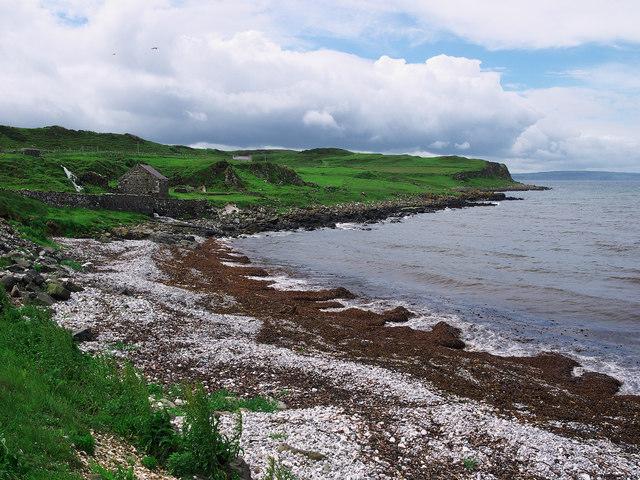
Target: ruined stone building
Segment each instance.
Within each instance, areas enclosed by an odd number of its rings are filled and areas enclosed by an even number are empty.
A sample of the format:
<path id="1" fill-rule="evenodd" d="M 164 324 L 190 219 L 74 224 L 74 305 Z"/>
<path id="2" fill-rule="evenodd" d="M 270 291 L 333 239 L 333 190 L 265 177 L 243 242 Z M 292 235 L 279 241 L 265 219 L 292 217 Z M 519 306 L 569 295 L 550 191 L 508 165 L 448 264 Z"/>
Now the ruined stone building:
<path id="1" fill-rule="evenodd" d="M 143 195 L 161 197 L 168 197 L 169 189 L 168 182 L 168 178 L 149 165 L 143 164 L 138 164 L 122 176 L 118 183 L 118 189 L 121 193 L 139 195 Z"/>

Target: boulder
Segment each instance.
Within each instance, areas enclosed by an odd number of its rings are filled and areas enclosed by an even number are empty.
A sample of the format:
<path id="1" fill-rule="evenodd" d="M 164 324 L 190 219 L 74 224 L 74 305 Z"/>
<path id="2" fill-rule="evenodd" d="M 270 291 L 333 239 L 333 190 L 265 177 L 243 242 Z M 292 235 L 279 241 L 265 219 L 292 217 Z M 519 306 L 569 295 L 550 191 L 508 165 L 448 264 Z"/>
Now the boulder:
<path id="1" fill-rule="evenodd" d="M 98 334 L 90 327 L 86 327 L 77 330 L 72 333 L 72 337 L 74 341 L 78 343 L 92 341 L 96 340 Z"/>
<path id="2" fill-rule="evenodd" d="M 38 292 L 33 298 L 30 291 L 27 297 L 35 304 L 43 306 L 50 306 L 54 304 L 55 300 L 49 295 L 43 292 Z"/>
<path id="3" fill-rule="evenodd" d="M 441 321 L 434 325 L 431 331 L 431 334 L 436 344 L 453 349 L 462 349 L 465 347 L 465 343 L 461 339 L 461 330 L 443 321 Z"/>
<path id="4" fill-rule="evenodd" d="M 33 283 L 37 285 L 41 285 L 43 284 L 45 280 L 43 276 L 37 271 L 33 269 L 31 269 L 26 272 L 25 273 L 24 278 L 24 282 L 27 283 Z"/>
<path id="5" fill-rule="evenodd" d="M 108 179 L 102 175 L 101 175 L 96 172 L 92 171 L 88 171 L 79 176 L 79 182 L 84 185 L 93 185 L 98 186 L 104 188 L 108 188 Z"/>
<path id="6" fill-rule="evenodd" d="M 236 478 L 240 480 L 252 480 L 251 471 L 250 467 L 242 457 L 238 456 L 228 464 L 227 469 L 227 473 L 230 478 Z"/>
<path id="7" fill-rule="evenodd" d="M 64 280 L 62 284 L 64 288 L 71 292 L 80 292 L 84 290 L 84 288 L 76 284 L 70 280 Z"/>
<path id="8" fill-rule="evenodd" d="M 411 318 L 415 316 L 415 314 L 402 306 L 398 306 L 397 308 L 387 311 L 383 313 L 384 321 L 392 323 L 400 323 L 408 321 Z"/>
<path id="9" fill-rule="evenodd" d="M 14 275 L 6 275 L 0 279 L 0 284 L 2 284 L 7 291 L 11 291 L 15 285 L 19 283 L 19 278 Z"/>
<path id="10" fill-rule="evenodd" d="M 65 301 L 70 298 L 71 292 L 64 287 L 60 282 L 55 281 L 47 283 L 47 294 L 54 298 L 54 299 L 59 300 Z"/>

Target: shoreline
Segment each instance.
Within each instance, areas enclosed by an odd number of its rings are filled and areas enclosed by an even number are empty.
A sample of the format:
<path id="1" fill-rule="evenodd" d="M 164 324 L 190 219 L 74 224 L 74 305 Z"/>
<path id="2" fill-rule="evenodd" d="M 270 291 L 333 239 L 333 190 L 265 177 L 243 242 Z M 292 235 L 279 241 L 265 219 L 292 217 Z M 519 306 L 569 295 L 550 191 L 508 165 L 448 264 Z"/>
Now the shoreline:
<path id="1" fill-rule="evenodd" d="M 128 241 L 103 244 L 90 240 L 64 241 L 72 250 L 82 250 L 95 261 L 99 269 L 86 280 L 100 286 L 61 306 L 61 323 L 76 327 L 82 322 L 93 322 L 99 333 L 96 349 L 115 338 L 141 345 L 140 349 L 126 354 L 151 377 L 165 382 L 206 379 L 208 385 L 234 388 L 244 394 L 273 394 L 274 389 L 287 388 L 295 392 L 283 401 L 290 407 L 283 416 L 329 407 L 347 410 L 363 424 L 352 430 L 369 432 L 348 448 L 356 449 L 366 475 L 343 478 L 418 478 L 427 474 L 435 478 L 467 478 L 468 473 L 461 463 L 466 452 L 481 459 L 479 472 L 501 478 L 572 477 L 582 473 L 597 475 L 624 472 L 620 479 L 640 474 L 633 466 L 640 464 L 638 430 L 640 411 L 639 397 L 615 396 L 616 382 L 604 375 L 589 373 L 572 377 L 574 363 L 560 356 L 498 358 L 486 353 L 461 350 L 460 332 L 445 323 L 427 333 L 401 326 L 411 312 L 399 310 L 382 314 L 352 308 L 336 313 L 338 297 L 353 297 L 345 289 L 281 291 L 269 287 L 269 272 L 251 265 L 251 260 L 212 238 L 201 244 L 164 246 L 146 241 Z M 147 304 L 147 313 L 128 313 L 131 318 L 119 319 L 113 311 L 122 301 Z M 522 434 L 544 458 L 534 458 L 511 448 Z M 552 450 L 567 443 L 571 458 L 558 463 Z M 312 461 L 308 478 L 332 478 L 317 473 Z M 299 439 L 299 447 L 312 448 L 314 433 L 308 440 Z M 273 442 L 263 438 L 257 441 L 264 452 Z M 415 434 L 415 425 L 423 425 L 428 435 Z M 113 324 L 95 321 L 98 316 L 115 319 Z M 118 294 L 118 282 L 126 284 L 127 294 Z M 440 449 L 433 450 L 431 435 L 439 439 Z M 283 456 L 290 461 L 302 461 L 294 454 Z M 509 424 L 499 429 L 492 418 Z M 116 265 L 127 266 L 132 271 L 120 272 Z M 453 433 L 454 445 L 447 441 L 447 432 Z M 333 464 L 331 472 L 338 474 L 341 470 Z M 393 321 L 393 329 L 384 326 Z"/>

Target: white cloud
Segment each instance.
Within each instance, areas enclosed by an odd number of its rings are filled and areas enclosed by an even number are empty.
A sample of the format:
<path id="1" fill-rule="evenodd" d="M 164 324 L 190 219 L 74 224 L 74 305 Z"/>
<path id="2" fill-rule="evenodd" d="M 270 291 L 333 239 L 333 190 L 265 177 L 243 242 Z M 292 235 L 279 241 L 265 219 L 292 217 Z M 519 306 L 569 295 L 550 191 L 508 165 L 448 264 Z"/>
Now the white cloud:
<path id="1" fill-rule="evenodd" d="M 449 146 L 449 142 L 447 141 L 437 140 L 428 145 L 431 148 L 439 149 L 437 150 L 443 149 Z"/>
<path id="2" fill-rule="evenodd" d="M 186 113 L 188 117 L 197 121 L 204 122 L 208 120 L 208 116 L 206 113 L 202 112 L 195 112 L 188 111 L 184 112 Z"/>
<path id="3" fill-rule="evenodd" d="M 263 0 L 255 3 L 227 0 L 207 2 L 161 0 L 87 3 L 73 0 L 48 2 L 49 11 L 34 1 L 11 2 L 0 0 L 0 64 L 11 67 L 0 69 L 0 123 L 33 126 L 58 123 L 69 127 L 134 133 L 170 143 L 254 146 L 278 144 L 287 147 L 340 146 L 358 150 L 456 153 L 511 160 L 518 169 L 573 165 L 640 169 L 638 71 L 615 65 L 566 73 L 585 82 L 584 88 L 541 89 L 518 93 L 502 89 L 500 72 L 483 70 L 479 60 L 441 55 L 416 63 L 384 56 L 376 61 L 328 49 L 306 49 L 296 36 L 314 23 L 315 31 L 332 30 L 336 36 L 375 35 L 384 29 L 383 18 L 398 23 L 393 15 L 409 11 L 427 31 L 432 24 L 491 46 L 538 46 L 585 41 L 608 41 L 633 35 L 621 24 L 614 35 L 603 27 L 591 27 L 580 12 L 564 30 L 554 25 L 569 18 L 567 7 L 542 3 L 553 18 L 546 26 L 542 16 L 532 13 L 531 3 L 503 4 L 505 18 L 486 19 L 496 13 L 496 4 L 484 2 L 482 9 L 469 2 L 392 2 L 349 0 L 321 8 L 314 4 L 307 15 L 300 10 L 304 2 Z M 86 25 L 70 25 L 55 14 L 62 9 L 74 17 L 88 17 Z M 599 15 L 599 4 L 585 2 L 584 13 Z M 333 24 L 324 17 L 328 11 L 343 20 Z M 628 6 L 628 17 L 635 16 L 636 7 Z"/>
<path id="4" fill-rule="evenodd" d="M 517 159 L 514 163 L 525 169 L 547 169 L 598 168 L 640 171 L 640 98 L 609 91 L 604 92 L 590 88 L 565 87 L 534 90 L 525 92 L 525 96 L 534 107 L 546 113 L 539 121 L 522 132 L 513 145 L 512 153 Z"/>
<path id="5" fill-rule="evenodd" d="M 0 121 L 13 124 L 34 125 L 58 123 L 78 128 L 135 132 L 161 141 L 186 143 L 205 142 L 238 145 L 281 144 L 289 147 L 335 145 L 365 150 L 424 149 L 434 142 L 471 143 L 479 154 L 508 150 L 517 136 L 538 118 L 519 95 L 502 90 L 499 73 L 483 71 L 478 60 L 440 55 L 418 64 L 385 57 L 373 61 L 331 50 L 298 50 L 285 48 L 262 31 L 250 30 L 228 33 L 234 21 L 239 29 L 246 14 L 249 26 L 262 22 L 259 12 L 234 11 L 230 3 L 220 2 L 204 8 L 196 4 L 179 7 L 157 0 L 152 8 L 136 2 L 108 3 L 94 12 L 87 25 L 74 28 L 58 23 L 56 17 L 28 2 L 9 12 L 13 16 L 0 31 L 0 60 L 13 68 L 0 70 Z M 216 19 L 226 14 L 231 20 L 218 30 Z"/>
<path id="6" fill-rule="evenodd" d="M 312 126 L 326 128 L 340 129 L 333 116 L 329 112 L 325 111 L 310 110 L 304 113 L 303 119 L 303 123 L 308 126 Z"/>
<path id="7" fill-rule="evenodd" d="M 635 0 L 617 0 L 610 2 L 599 0 L 522 0 L 500 1 L 456 0 L 328 0 L 324 2 L 305 2 L 281 0 L 269 2 L 269 8 L 282 19 L 295 19 L 297 27 L 302 31 L 351 38 L 395 36 L 402 36 L 415 40 L 426 40 L 441 34 L 453 34 L 491 49 L 514 48 L 551 48 L 575 46 L 590 43 L 614 44 L 619 42 L 640 43 L 640 3 Z"/>

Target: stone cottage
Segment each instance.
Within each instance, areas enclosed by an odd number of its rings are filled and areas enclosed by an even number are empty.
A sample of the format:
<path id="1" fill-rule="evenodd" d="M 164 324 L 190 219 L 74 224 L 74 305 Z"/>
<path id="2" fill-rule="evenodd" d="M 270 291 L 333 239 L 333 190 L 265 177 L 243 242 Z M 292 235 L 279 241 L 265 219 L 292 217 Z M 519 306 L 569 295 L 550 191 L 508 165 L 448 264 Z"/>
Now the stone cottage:
<path id="1" fill-rule="evenodd" d="M 118 182 L 118 189 L 121 193 L 139 195 L 143 195 L 161 197 L 168 197 L 169 188 L 168 185 L 168 178 L 149 165 L 143 164 L 138 164 L 122 176 Z"/>

